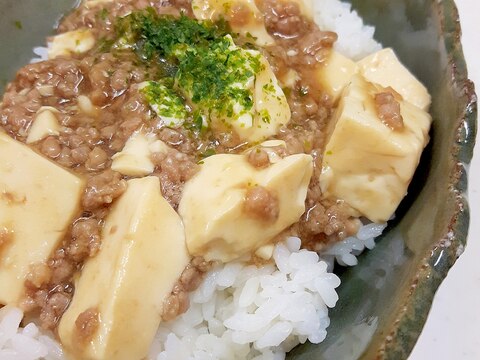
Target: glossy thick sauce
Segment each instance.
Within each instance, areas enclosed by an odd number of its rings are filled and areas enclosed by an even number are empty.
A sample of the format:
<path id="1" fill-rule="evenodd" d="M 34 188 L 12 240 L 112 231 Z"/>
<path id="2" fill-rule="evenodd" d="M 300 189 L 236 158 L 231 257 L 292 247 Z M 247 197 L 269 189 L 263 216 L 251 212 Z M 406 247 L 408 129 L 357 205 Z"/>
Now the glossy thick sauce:
<path id="1" fill-rule="evenodd" d="M 39 312 L 43 327 L 53 329 L 67 307 L 74 293 L 72 277 L 80 271 L 85 260 L 98 253 L 101 243 L 100 230 L 112 204 L 125 190 L 127 178 L 111 169 L 112 156 L 121 150 L 132 133 L 139 129 L 154 134 L 172 148 L 167 154 L 154 154 L 151 159 L 155 165 L 154 175 L 159 177 L 164 196 L 176 210 L 180 200 L 184 183 L 197 173 L 200 159 L 212 153 L 242 153 L 252 145 L 242 141 L 233 131 L 200 133 L 184 128 L 172 129 L 164 126 L 149 106 L 137 86 L 144 81 L 156 79 L 159 73 L 168 71 L 163 64 L 144 63 L 130 51 L 112 52 L 105 46 L 113 31 L 116 18 L 152 6 L 161 14 L 178 15 L 182 12 L 193 17 L 189 0 L 152 1 L 142 0 L 120 0 L 79 8 L 63 19 L 58 29 L 60 33 L 86 27 L 92 29 L 98 45 L 86 54 L 57 58 L 26 66 L 19 70 L 15 79 L 8 87 L 0 108 L 1 127 L 11 136 L 24 143 L 37 111 L 43 106 L 51 106 L 58 110 L 57 116 L 62 127 L 59 136 L 50 136 L 30 146 L 60 165 L 88 178 L 87 187 L 82 199 L 82 212 L 73 223 L 62 243 L 47 264 L 36 264 L 26 282 L 28 295 L 23 304 L 25 310 Z M 336 39 L 335 33 L 321 31 L 310 19 L 302 15 L 296 3 L 265 0 L 259 3 L 268 32 L 276 40 L 274 45 L 259 49 L 266 57 L 284 88 L 292 114 L 291 121 L 274 138 L 286 141 L 286 147 L 275 149 L 281 157 L 302 152 L 312 155 L 315 167 L 306 201 L 306 211 L 299 222 L 285 232 L 302 237 L 305 247 L 318 248 L 325 243 L 342 239 L 357 232 L 359 222 L 350 208 L 342 202 L 323 199 L 318 182 L 325 143 L 325 130 L 332 113 L 333 103 L 312 75 L 317 67 L 321 66 Z M 166 304 L 164 319 L 171 319 L 188 308 L 187 292 L 195 289 L 209 265 L 196 258 L 182 275 Z M 268 220 L 275 217 L 275 199 L 260 189 L 247 196 L 246 211 Z M 260 151 L 249 154 L 249 161 L 258 168 L 266 165 L 265 155 Z M 233 13 L 231 21 L 238 25 L 247 21 L 245 12 L 239 7 Z M 91 330 L 93 310 L 84 316 L 86 332 Z M 0 247 L 9 238 L 1 235 Z"/>

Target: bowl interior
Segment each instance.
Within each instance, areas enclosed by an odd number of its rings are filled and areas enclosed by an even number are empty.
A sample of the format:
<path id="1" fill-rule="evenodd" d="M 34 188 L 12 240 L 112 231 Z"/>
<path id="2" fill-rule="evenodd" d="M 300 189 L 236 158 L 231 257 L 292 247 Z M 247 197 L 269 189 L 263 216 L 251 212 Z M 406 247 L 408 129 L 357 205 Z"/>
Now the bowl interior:
<path id="1" fill-rule="evenodd" d="M 428 88 L 433 99 L 430 111 L 433 118 L 430 142 L 423 154 L 420 165 L 409 188 L 408 195 L 401 204 L 385 235 L 378 241 L 375 249 L 361 256 L 359 265 L 343 272 L 338 305 L 330 312 L 331 324 L 326 341 L 317 346 L 309 345 L 297 348 L 291 355 L 291 359 L 371 359 L 375 358 L 406 359 L 419 336 L 429 311 L 434 293 L 465 246 L 469 217 L 465 194 L 467 184 L 465 165 L 471 160 L 476 130 L 476 100 L 472 84 L 468 81 L 461 45 L 457 10 L 453 1 L 397 0 L 352 0 L 353 5 L 368 23 L 376 26 L 375 37 L 386 47 L 393 47 L 401 60 Z"/>
<path id="2" fill-rule="evenodd" d="M 2 0 L 0 6 L 0 33 L 3 34 L 0 40 L 2 48 L 0 59 L 0 93 L 2 93 L 5 86 L 13 77 L 16 71 L 22 66 L 29 63 L 31 59 L 35 57 L 32 48 L 39 46 L 46 46 L 45 41 L 46 37 L 53 34 L 53 30 L 62 14 L 68 12 L 75 4 L 78 0 L 47 0 L 43 1 L 25 0 Z"/>
<path id="3" fill-rule="evenodd" d="M 407 198 L 403 201 L 387 231 L 374 250 L 360 256 L 359 266 L 349 269 L 341 269 L 342 284 L 339 290 L 340 301 L 331 313 L 331 323 L 326 341 L 319 345 L 306 344 L 297 348 L 289 354 L 289 358 L 301 360 L 312 359 L 321 360 L 371 358 L 405 359 L 416 341 L 428 313 L 434 292 L 462 250 L 468 228 L 468 207 L 462 195 L 466 189 L 465 164 L 471 159 L 475 134 L 475 105 L 473 88 L 466 78 L 466 70 L 460 44 L 457 20 L 458 16 L 452 0 L 440 2 L 432 0 L 352 0 L 353 5 L 369 23 L 376 26 L 376 38 L 386 46 L 393 46 L 401 60 L 429 87 L 433 100 L 431 111 L 434 120 L 430 143 L 423 155 L 421 164 L 411 184 Z M 32 47 L 45 44 L 45 37 L 51 34 L 53 26 L 59 18 L 75 4 L 75 0 L 2 0 L 0 24 L 2 54 L 0 58 L 0 92 L 16 71 L 33 57 Z"/>

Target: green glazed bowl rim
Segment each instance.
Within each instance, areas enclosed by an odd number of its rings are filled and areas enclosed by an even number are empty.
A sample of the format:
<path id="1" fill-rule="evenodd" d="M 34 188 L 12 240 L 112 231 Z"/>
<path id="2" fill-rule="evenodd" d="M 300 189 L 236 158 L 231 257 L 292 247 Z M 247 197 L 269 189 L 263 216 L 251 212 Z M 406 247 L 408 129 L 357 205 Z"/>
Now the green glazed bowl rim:
<path id="1" fill-rule="evenodd" d="M 388 333 L 381 334 L 382 341 L 377 348 L 375 359 L 406 359 L 412 350 L 425 324 L 435 293 L 450 269 L 465 249 L 470 217 L 467 199 L 468 182 L 467 177 L 468 171 L 467 167 L 472 158 L 477 128 L 477 99 L 473 82 L 469 79 L 461 41 L 461 28 L 458 10 L 453 0 L 436 1 L 435 9 L 439 12 L 443 37 L 442 38 L 448 57 L 448 65 L 447 70 L 451 79 L 452 88 L 458 99 L 457 106 L 459 116 L 455 119 L 456 137 L 449 150 L 451 164 L 449 176 L 450 184 L 448 198 L 454 202 L 454 211 L 450 217 L 447 229 L 444 233 L 423 256 L 421 267 L 409 285 L 409 290 L 402 302 L 400 309 L 394 316 Z"/>
<path id="2" fill-rule="evenodd" d="M 423 253 L 420 267 L 408 286 L 409 290 L 403 294 L 400 303 L 395 312 L 389 316 L 390 320 L 386 331 L 375 335 L 375 343 L 371 343 L 361 358 L 369 360 L 376 359 L 407 359 L 421 332 L 428 315 L 435 293 L 450 269 L 463 251 L 466 244 L 470 216 L 466 197 L 468 188 L 467 173 L 467 166 L 472 159 L 477 129 L 477 98 L 473 84 L 469 79 L 461 42 L 461 29 L 458 11 L 454 0 L 422 0 L 432 4 L 432 9 L 438 13 L 442 36 L 439 46 L 443 46 L 448 57 L 448 65 L 445 70 L 450 78 L 450 85 L 457 100 L 456 107 L 457 118 L 451 120 L 456 130 L 455 140 L 448 144 L 448 149 L 450 165 L 448 169 L 449 186 L 446 198 L 454 204 L 448 218 L 448 225 L 442 235 Z"/>

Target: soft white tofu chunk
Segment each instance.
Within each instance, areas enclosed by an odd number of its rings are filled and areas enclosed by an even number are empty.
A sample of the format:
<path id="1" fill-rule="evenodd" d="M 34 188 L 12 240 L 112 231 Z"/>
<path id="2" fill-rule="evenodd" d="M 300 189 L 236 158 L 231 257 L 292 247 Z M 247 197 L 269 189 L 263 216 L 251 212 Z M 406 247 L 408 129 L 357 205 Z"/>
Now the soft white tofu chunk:
<path id="1" fill-rule="evenodd" d="M 408 102 L 424 110 L 428 110 L 431 102 L 431 97 L 426 88 L 398 59 L 394 51 L 390 48 L 386 48 L 375 53 L 363 59 L 358 62 L 359 72 L 370 82 L 378 84 L 384 87 L 391 87 L 403 97 Z"/>
<path id="2" fill-rule="evenodd" d="M 179 212 L 184 222 L 188 249 L 192 255 L 204 257 L 208 260 L 230 261 L 252 252 L 269 243 L 274 237 L 297 221 L 305 211 L 305 200 L 313 169 L 313 161 L 311 155 L 301 154 L 289 156 L 280 160 L 266 168 L 260 169 L 253 167 L 244 155 L 222 154 L 212 156 L 204 160 L 199 173 L 186 183 L 179 206 Z"/>
<path id="3" fill-rule="evenodd" d="M 398 99 L 404 127 L 394 130 L 385 124 L 379 117 L 375 103 L 375 96 L 388 90 L 379 86 L 369 83 L 361 75 L 356 75 L 344 92 L 332 122 L 331 134 L 324 153 L 320 184 L 324 196 L 342 199 L 363 215 L 375 222 L 383 222 L 389 219 L 406 193 L 422 152 L 429 139 L 428 133 L 432 119 L 428 113 L 404 100 Z"/>
<path id="4" fill-rule="evenodd" d="M 41 140 L 51 135 L 59 136 L 60 130 L 60 125 L 58 121 L 57 116 L 58 110 L 52 107 L 46 106 L 42 106 L 37 112 L 34 120 L 29 130 L 28 136 L 26 142 L 28 144 L 36 142 Z"/>
<path id="5" fill-rule="evenodd" d="M 152 109 L 157 115 L 163 124 L 168 127 L 174 128 L 178 128 L 182 126 L 189 114 L 180 96 L 172 89 L 160 82 L 151 81 L 147 81 L 139 84 L 139 90 L 146 98 Z"/>
<path id="6" fill-rule="evenodd" d="M 99 113 L 99 109 L 94 105 L 93 104 L 88 96 L 84 95 L 80 95 L 77 100 L 78 108 L 84 113 L 92 117 L 96 117 Z"/>
<path id="7" fill-rule="evenodd" d="M 290 121 L 291 113 L 289 105 L 285 95 L 280 87 L 271 67 L 267 60 L 262 55 L 260 59 L 263 69 L 256 75 L 254 85 L 254 102 L 253 123 L 251 127 L 238 126 L 235 122 L 233 123 L 240 137 L 253 141 L 261 141 L 277 133 L 281 126 L 285 125 Z"/>
<path id="8" fill-rule="evenodd" d="M 95 7 L 95 6 L 106 5 L 115 1 L 113 0 L 84 0 L 83 4 L 84 4 L 85 7 L 89 9 Z"/>
<path id="9" fill-rule="evenodd" d="M 343 90 L 349 83 L 352 77 L 358 70 L 357 64 L 352 60 L 335 51 L 332 50 L 329 56 L 324 63 L 321 64 L 316 71 L 317 78 L 322 87 L 327 93 L 332 98 L 333 102 L 337 102 Z"/>
<path id="10" fill-rule="evenodd" d="M 116 154 L 112 157 L 113 161 L 111 166 L 112 170 L 116 171 L 124 175 L 131 176 L 143 176 L 151 174 L 154 170 L 154 165 L 151 159 L 151 152 L 150 148 L 152 141 L 145 134 L 140 131 L 133 133 L 127 141 L 122 151 Z"/>
<path id="11" fill-rule="evenodd" d="M 282 126 L 287 124 L 291 118 L 291 113 L 288 102 L 268 61 L 259 51 L 244 49 L 235 45 L 231 36 L 226 35 L 224 41 L 230 43 L 229 50 L 215 49 L 216 55 L 220 60 L 226 50 L 232 56 L 226 71 L 231 75 L 247 75 L 234 82 L 232 80 L 228 85 L 228 92 L 237 95 L 224 98 L 225 109 L 217 110 L 218 104 L 213 101 L 195 104 L 191 105 L 209 120 L 205 124 L 217 132 L 229 132 L 233 131 L 243 140 L 251 142 L 258 142 L 276 134 Z M 196 82 L 201 79 L 189 78 L 189 74 L 182 74 L 183 80 L 179 83 L 186 98 L 192 101 Z M 240 89 L 242 94 L 238 95 Z"/>
<path id="12" fill-rule="evenodd" d="M 97 255 L 87 261 L 76 283 L 74 296 L 70 305 L 60 321 L 58 333 L 65 350 L 72 359 L 91 360 L 129 360 L 146 358 L 150 346 L 161 320 L 164 299 L 170 294 L 175 283 L 190 260 L 186 247 L 184 229 L 180 217 L 162 196 L 159 179 L 155 177 L 129 180 L 127 190 L 117 201 L 107 218 L 102 233 L 102 247 Z M 85 333 L 90 321 L 96 322 L 93 331 Z"/>
<path id="13" fill-rule="evenodd" d="M 260 46 L 274 45 L 275 41 L 268 33 L 265 27 L 262 13 L 258 8 L 254 0 L 193 0 L 192 5 L 193 13 L 198 20 L 210 20 L 215 21 L 223 18 L 228 21 L 233 31 L 249 38 L 256 44 Z"/>
<path id="14" fill-rule="evenodd" d="M 48 160 L 21 143 L 0 132 L 0 304 L 9 304 L 18 305 L 24 295 L 24 282 L 31 269 L 32 265 L 46 262 L 62 240 L 69 226 L 80 210 L 80 201 L 85 185 L 84 180 Z"/>
<path id="15" fill-rule="evenodd" d="M 95 44 L 95 37 L 90 29 L 79 29 L 56 35 L 51 38 L 51 43 L 49 43 L 48 56 L 51 59 L 60 56 L 70 56 L 73 54 L 79 54 L 84 53 L 92 49 Z"/>

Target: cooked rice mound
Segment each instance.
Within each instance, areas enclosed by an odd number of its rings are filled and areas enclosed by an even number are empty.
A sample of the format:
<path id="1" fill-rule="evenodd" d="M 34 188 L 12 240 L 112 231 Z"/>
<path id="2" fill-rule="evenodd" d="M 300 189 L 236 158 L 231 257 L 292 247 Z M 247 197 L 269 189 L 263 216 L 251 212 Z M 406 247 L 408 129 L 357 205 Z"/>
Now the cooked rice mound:
<path id="1" fill-rule="evenodd" d="M 190 307 L 188 311 L 173 321 L 161 325 L 150 350 L 149 360 L 187 360 L 216 359 L 220 360 L 241 359 L 269 360 L 284 359 L 287 352 L 299 344 L 307 342 L 320 343 L 325 339 L 329 324 L 328 309 L 334 307 L 339 297 L 335 290 L 340 284 L 340 280 L 332 271 L 334 257 L 340 263 L 346 265 L 356 265 L 356 257 L 366 248 L 371 249 L 386 225 L 368 224 L 360 228 L 357 236 L 348 238 L 324 251 L 319 256 L 316 252 L 300 249 L 300 239 L 291 237 L 275 246 L 274 262 L 258 267 L 247 262 L 237 261 L 216 267 L 210 271 L 200 287 L 190 295 Z M 23 328 L 19 326 L 23 315 L 19 309 L 8 306 L 0 309 L 0 360 L 33 360 L 41 359 L 52 360 L 63 359 L 62 349 L 51 337 L 41 333 L 36 324 L 30 323 Z"/>
<path id="2" fill-rule="evenodd" d="M 308 340 L 313 343 L 320 343 L 327 335 L 326 329 L 329 325 L 328 308 L 334 307 L 338 299 L 335 289 L 340 285 L 340 279 L 335 275 L 327 271 L 327 263 L 321 260 L 316 252 L 300 250 L 300 239 L 292 237 L 283 244 L 277 244 L 274 253 L 275 264 L 270 264 L 259 267 L 240 262 L 229 263 L 211 271 L 199 289 L 190 296 L 190 309 L 176 320 L 161 326 L 152 353 L 157 347 L 161 350 L 157 360 L 176 359 L 271 359 L 283 358 L 288 351 L 298 344 Z"/>
<path id="3" fill-rule="evenodd" d="M 338 35 L 338 39 L 334 46 L 335 50 L 354 60 L 359 60 L 368 55 L 381 49 L 383 47 L 373 38 L 375 30 L 373 26 L 364 25 L 363 21 L 356 11 L 351 9 L 351 4 L 345 3 L 338 0 L 313 0 L 314 14 L 315 21 L 321 29 L 335 31 Z"/>

